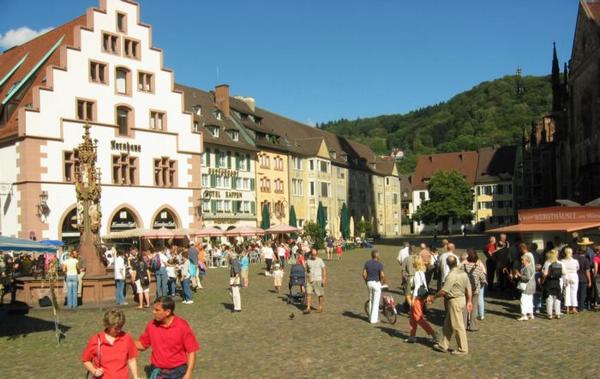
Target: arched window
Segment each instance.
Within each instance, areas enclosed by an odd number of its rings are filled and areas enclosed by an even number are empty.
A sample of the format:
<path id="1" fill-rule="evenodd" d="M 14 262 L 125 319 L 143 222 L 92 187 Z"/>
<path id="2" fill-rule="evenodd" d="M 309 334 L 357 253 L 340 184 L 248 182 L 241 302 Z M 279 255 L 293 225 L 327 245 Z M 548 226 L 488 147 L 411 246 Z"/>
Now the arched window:
<path id="1" fill-rule="evenodd" d="M 116 124 L 118 125 L 119 135 L 126 136 L 129 134 L 130 125 L 132 124 L 132 113 L 131 109 L 125 106 L 118 106 L 116 110 Z"/>
<path id="2" fill-rule="evenodd" d="M 61 237 L 66 246 L 77 245 L 80 239 L 80 234 L 77 223 L 77 208 L 73 208 L 67 215 L 64 219 L 61 229 Z"/>
<path id="3" fill-rule="evenodd" d="M 152 223 L 152 228 L 155 229 L 165 228 L 170 229 L 174 229 L 178 227 L 178 223 L 176 217 L 172 211 L 166 208 L 164 208 L 157 214 Z"/>
<path id="4" fill-rule="evenodd" d="M 138 221 L 135 215 L 132 211 L 127 208 L 121 208 L 113 217 L 110 221 L 109 228 L 111 232 L 121 231 L 131 229 L 138 227 Z"/>

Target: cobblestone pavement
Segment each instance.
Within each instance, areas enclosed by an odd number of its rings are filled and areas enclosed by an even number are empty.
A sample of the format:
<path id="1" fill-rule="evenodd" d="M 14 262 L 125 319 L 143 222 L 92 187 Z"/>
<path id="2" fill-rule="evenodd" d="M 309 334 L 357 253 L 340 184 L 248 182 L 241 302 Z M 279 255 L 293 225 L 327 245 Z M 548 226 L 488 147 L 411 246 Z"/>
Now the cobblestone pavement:
<path id="1" fill-rule="evenodd" d="M 242 290 L 243 312 L 230 313 L 231 300 L 227 290 L 227 269 L 209 269 L 204 290 L 199 290 L 192 305 L 177 304 L 176 313 L 190 321 L 203 348 L 198 357 L 195 377 L 210 378 L 235 377 L 427 377 L 598 377 L 600 365 L 592 350 L 600 340 L 600 330 L 597 326 L 600 313 L 588 312 L 550 321 L 541 317 L 528 322 L 517 322 L 518 301 L 488 298 L 486 318 L 480 324 L 480 332 L 468 333 L 470 352 L 469 356 L 454 356 L 433 351 L 422 330 L 418 331 L 416 344 L 402 343 L 409 329 L 406 314 L 401 314 L 396 325 L 383 323 L 370 325 L 362 308 L 368 293 L 360 276 L 363 262 L 370 256 L 367 249 L 348 251 L 341 261 L 327 262 L 329 274 L 324 313 L 305 315 L 295 306 L 286 303 L 284 293 L 278 294 L 273 291 L 272 279 L 264 276 L 257 265 L 251 267 L 249 288 Z M 0 323 L 0 371 L 3 378 L 80 378 L 85 376 L 79 357 L 87 339 L 101 328 L 101 319 L 104 309 L 60 310 L 60 322 L 66 336 L 60 345 L 56 343 L 52 313 L 47 310 L 32 310 L 25 316 L 10 316 Z M 392 291 L 399 300 L 398 282 L 399 270 L 395 260 L 398 246 L 379 246 Z M 126 306 L 127 323 L 125 328 L 137 337 L 151 316 L 151 312 Z M 442 302 L 438 300 L 427 317 L 438 329 L 443 321 Z M 142 373 L 149 360 L 149 352 L 144 352 L 137 361 Z"/>

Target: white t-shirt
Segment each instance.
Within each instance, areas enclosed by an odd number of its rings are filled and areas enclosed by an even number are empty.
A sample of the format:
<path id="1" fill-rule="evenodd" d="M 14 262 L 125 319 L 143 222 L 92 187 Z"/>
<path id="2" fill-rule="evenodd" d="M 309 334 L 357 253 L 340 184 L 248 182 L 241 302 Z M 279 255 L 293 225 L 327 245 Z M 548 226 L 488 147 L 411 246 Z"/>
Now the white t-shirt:
<path id="1" fill-rule="evenodd" d="M 458 258 L 453 252 L 447 251 L 440 256 L 440 267 L 441 273 L 442 283 L 444 283 L 448 274 L 449 274 L 450 270 L 449 266 L 447 264 L 447 259 L 450 255 L 454 256 L 457 262 L 458 262 Z"/>
<path id="2" fill-rule="evenodd" d="M 412 292 L 413 297 L 417 297 L 419 287 L 423 284 L 427 290 L 427 285 L 426 280 L 425 273 L 421 271 L 417 271 L 419 272 L 415 272 L 413 279 L 414 286 L 413 293 Z"/>
<path id="3" fill-rule="evenodd" d="M 126 276 L 125 271 L 125 262 L 123 257 L 121 256 L 117 256 L 114 261 L 114 274 L 115 280 L 124 280 Z"/>
<path id="4" fill-rule="evenodd" d="M 564 259 L 560 261 L 563 265 L 563 271 L 566 275 L 573 274 L 577 274 L 577 273 L 579 269 L 579 263 L 576 259 L 570 258 L 572 259 Z"/>
<path id="5" fill-rule="evenodd" d="M 264 246 L 266 247 L 263 247 L 262 253 L 264 257 L 264 259 L 273 259 L 274 257 L 274 252 L 272 248 L 268 246 Z"/>
<path id="6" fill-rule="evenodd" d="M 310 273 L 310 280 L 313 281 L 322 281 L 322 268 L 326 268 L 325 267 L 324 261 L 320 258 L 318 257 L 313 260 L 314 259 L 310 259 L 306 260 L 306 264 L 307 268 Z"/>
<path id="7" fill-rule="evenodd" d="M 285 257 L 285 248 L 283 246 L 279 246 L 277 249 L 278 258 L 279 257 Z"/>
<path id="8" fill-rule="evenodd" d="M 397 257 L 398 262 L 402 264 L 406 258 L 408 258 L 410 254 L 410 248 L 408 247 L 403 247 L 402 250 L 401 248 Z"/>

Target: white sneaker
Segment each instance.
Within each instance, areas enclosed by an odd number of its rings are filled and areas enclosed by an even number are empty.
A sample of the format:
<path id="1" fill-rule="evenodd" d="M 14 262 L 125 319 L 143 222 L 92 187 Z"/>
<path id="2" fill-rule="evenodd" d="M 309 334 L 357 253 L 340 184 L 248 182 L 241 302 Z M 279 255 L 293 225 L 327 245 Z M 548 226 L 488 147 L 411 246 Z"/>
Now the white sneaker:
<path id="1" fill-rule="evenodd" d="M 529 318 L 531 320 L 535 318 L 534 315 L 530 315 Z"/>
<path id="2" fill-rule="evenodd" d="M 525 315 L 524 315 L 522 316 L 521 317 L 516 320 L 518 321 L 526 321 L 530 319 Z"/>
<path id="3" fill-rule="evenodd" d="M 189 300 L 188 302 L 187 300 L 187 304 L 192 304 L 195 302 L 193 300 Z"/>

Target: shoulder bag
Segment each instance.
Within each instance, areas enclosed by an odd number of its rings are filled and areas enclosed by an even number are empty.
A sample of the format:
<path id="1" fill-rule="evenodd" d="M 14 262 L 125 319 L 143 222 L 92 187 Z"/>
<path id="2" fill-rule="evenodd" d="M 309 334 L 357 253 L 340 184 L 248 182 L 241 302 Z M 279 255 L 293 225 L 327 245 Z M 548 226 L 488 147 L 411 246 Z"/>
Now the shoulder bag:
<path id="1" fill-rule="evenodd" d="M 426 298 L 429 294 L 429 292 L 425 283 L 426 283 L 426 281 L 424 273 L 421 271 L 418 272 L 421 274 L 422 279 L 422 283 L 417 290 L 417 297 L 422 298 Z"/>

